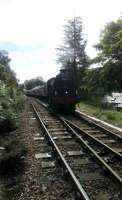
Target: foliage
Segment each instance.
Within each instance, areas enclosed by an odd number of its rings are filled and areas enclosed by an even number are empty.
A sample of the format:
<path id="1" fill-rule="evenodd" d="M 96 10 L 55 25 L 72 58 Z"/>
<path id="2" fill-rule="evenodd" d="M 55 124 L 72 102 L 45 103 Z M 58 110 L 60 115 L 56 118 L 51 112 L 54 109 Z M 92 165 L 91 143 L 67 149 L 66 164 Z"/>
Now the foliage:
<path id="1" fill-rule="evenodd" d="M 16 127 L 16 121 L 17 113 L 22 107 L 24 103 L 24 97 L 19 87 L 15 74 L 11 69 L 9 64 L 10 60 L 8 57 L 8 53 L 5 51 L 0 51 L 0 130 L 1 134 L 3 132 L 10 131 Z"/>
<path id="2" fill-rule="evenodd" d="M 34 88 L 34 87 L 43 85 L 45 83 L 42 77 L 37 77 L 34 79 L 35 78 L 28 80 L 27 79 L 24 83 L 24 88 L 28 90 Z"/>
<path id="3" fill-rule="evenodd" d="M 62 64 L 62 68 L 65 68 L 72 71 L 74 79 L 74 86 L 79 86 L 79 85 L 82 81 L 82 75 L 85 67 L 87 67 L 89 63 L 89 59 L 85 51 L 86 44 L 86 40 L 84 38 L 83 32 L 83 28 L 82 19 L 79 17 L 75 17 L 72 19 L 68 20 L 64 27 L 64 44 L 58 48 L 57 47 L 58 57 L 58 62 Z"/>
<path id="4" fill-rule="evenodd" d="M 76 65 L 84 66 L 87 62 L 87 57 L 85 51 L 86 44 L 86 40 L 83 39 L 83 35 L 82 31 L 83 31 L 82 19 L 79 17 L 75 17 L 72 19 L 68 20 L 66 25 L 64 27 L 64 46 L 60 46 L 57 50 L 59 50 L 59 56 L 58 61 L 65 65 L 68 61 L 69 62 L 73 63 L 75 59 L 75 62 L 78 64 Z"/>
<path id="5" fill-rule="evenodd" d="M 8 57 L 8 53 L 5 51 L 0 51 L 0 81 L 5 81 L 3 82 L 10 86 L 16 86 L 17 84 L 17 82 L 15 74 L 11 69 L 9 65 L 10 59 Z"/>
<path id="6" fill-rule="evenodd" d="M 121 53 L 122 45 L 122 19 L 120 19 L 116 21 L 118 22 L 111 22 L 107 24 L 101 34 L 100 41 L 95 47 L 100 51 L 99 55 L 100 61 L 106 61 L 110 60 L 116 63 L 122 59 L 122 51 Z"/>
<path id="7" fill-rule="evenodd" d="M 83 84 L 81 86 L 82 99 L 86 99 L 85 100 L 89 99 L 89 102 L 90 100 L 92 104 L 98 104 L 100 103 L 102 98 L 106 93 L 108 85 L 106 83 L 104 79 L 104 72 L 103 68 L 96 68 L 94 69 L 89 69 L 85 71 L 84 79 L 83 80 Z"/>
<path id="8" fill-rule="evenodd" d="M 101 34 L 100 41 L 95 47 L 99 51 L 98 55 L 94 60 L 94 62 L 99 63 L 101 63 L 103 68 L 104 74 L 104 80 L 108 85 L 108 91 L 109 93 L 115 91 L 121 92 L 122 90 L 122 67 L 122 19 L 120 18 L 115 22 L 111 22 L 107 24 Z"/>
<path id="9" fill-rule="evenodd" d="M 8 56 L 8 52 L 4 50 L 1 50 L 0 53 L 0 64 L 7 67 L 5 68 L 8 69 L 8 73 L 10 70 L 9 64 L 10 62 L 10 58 Z"/>
<path id="10" fill-rule="evenodd" d="M 10 60 L 6 51 L 0 51 L 0 142 L 0 146 L 3 147 L 0 154 L 0 171 L 1 183 L 0 185 L 1 191 L 0 195 L 1 199 L 18 199 L 18 197 L 20 193 L 22 188 L 21 181 L 21 176 L 20 176 L 24 167 L 23 156 L 25 156 L 26 151 L 27 151 L 24 146 L 20 143 L 19 139 L 15 138 L 16 134 L 12 134 L 16 132 L 10 132 L 12 131 L 16 128 L 17 116 L 19 111 L 22 110 L 24 104 L 25 98 L 22 92 L 21 88 L 18 84 L 15 74 L 11 69 L 9 64 Z"/>
<path id="11" fill-rule="evenodd" d="M 81 86 L 81 89 L 82 99 L 86 100 L 90 102 L 95 105 L 101 104 L 101 101 L 104 95 L 109 94 L 116 91 L 118 92 L 122 92 L 122 19 L 120 19 L 116 21 L 118 22 L 111 22 L 107 24 L 101 34 L 99 43 L 95 46 L 98 51 L 98 56 L 94 59 L 92 61 L 93 63 L 97 63 L 101 65 L 100 67 L 87 69 L 86 68 L 83 79 Z"/>
<path id="12" fill-rule="evenodd" d="M 6 173 L 6 175 L 13 175 L 11 174 L 16 173 L 18 174 L 18 169 L 20 168 L 20 164 L 22 161 L 21 157 L 25 155 L 27 151 L 27 150 L 24 145 L 20 143 L 17 139 L 11 138 L 9 140 L 4 143 L 4 149 L 2 155 L 0 157 L 0 170 L 2 173 Z"/>

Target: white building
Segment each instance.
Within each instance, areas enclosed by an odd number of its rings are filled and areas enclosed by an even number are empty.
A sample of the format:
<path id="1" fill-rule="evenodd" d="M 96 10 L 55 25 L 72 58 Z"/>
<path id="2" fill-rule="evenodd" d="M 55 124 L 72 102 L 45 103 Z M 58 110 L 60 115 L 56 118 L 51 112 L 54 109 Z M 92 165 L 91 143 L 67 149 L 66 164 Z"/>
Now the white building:
<path id="1" fill-rule="evenodd" d="M 104 102 L 107 102 L 114 105 L 116 107 L 122 109 L 122 93 L 112 93 L 112 95 L 110 96 L 106 95 L 104 99 Z"/>

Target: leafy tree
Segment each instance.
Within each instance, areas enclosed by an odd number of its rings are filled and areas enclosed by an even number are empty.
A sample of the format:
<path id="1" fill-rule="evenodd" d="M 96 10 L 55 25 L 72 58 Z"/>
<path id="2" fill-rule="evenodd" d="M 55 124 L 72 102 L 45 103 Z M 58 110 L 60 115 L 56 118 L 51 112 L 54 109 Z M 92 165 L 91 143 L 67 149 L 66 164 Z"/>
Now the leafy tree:
<path id="1" fill-rule="evenodd" d="M 64 27 L 64 45 L 58 47 L 57 49 L 58 53 L 58 62 L 62 64 L 62 67 L 71 70 L 71 68 L 73 73 L 75 84 L 78 85 L 79 85 L 79 80 L 83 79 L 82 78 L 83 69 L 87 66 L 88 66 L 89 60 L 86 54 L 85 49 L 86 45 L 86 41 L 83 37 L 83 28 L 82 19 L 79 17 L 75 17 L 72 19 L 68 20 Z"/>
<path id="2" fill-rule="evenodd" d="M 108 61 L 108 60 L 112 62 L 116 62 L 122 60 L 122 28 L 122 19 L 120 19 L 116 22 L 111 22 L 107 24 L 101 34 L 100 41 L 95 47 L 99 50 L 99 54 L 98 55 L 99 61 L 104 61 L 104 62 Z"/>
<path id="3" fill-rule="evenodd" d="M 83 80 L 83 84 L 81 86 L 83 98 L 88 99 L 93 102 L 96 103 L 96 102 L 100 102 L 101 98 L 105 95 L 108 88 L 107 88 L 108 86 L 104 80 L 104 72 L 103 68 L 96 68 L 94 69 L 89 69 L 85 71 L 84 79 Z"/>
<path id="4" fill-rule="evenodd" d="M 85 66 L 87 63 L 87 57 L 85 51 L 86 44 L 86 40 L 84 39 L 83 38 L 83 28 L 82 19 L 79 17 L 75 17 L 72 19 L 68 20 L 66 25 L 64 27 L 64 45 L 56 49 L 60 52 L 59 53 L 58 61 L 65 66 L 68 62 L 73 63 L 75 61 L 77 65 L 81 66 Z"/>
<path id="5" fill-rule="evenodd" d="M 8 56 L 8 52 L 4 50 L 1 50 L 0 53 L 0 64 L 6 66 L 8 68 L 8 72 L 10 69 L 10 65 L 9 67 L 10 59 Z"/>
<path id="6" fill-rule="evenodd" d="M 10 58 L 9 60 L 8 54 L 5 50 L 1 50 L 3 51 L 0 51 L 0 80 L 5 82 L 5 83 L 11 87 L 12 85 L 12 87 L 17 85 L 17 81 L 16 76 L 13 70 L 12 71 L 9 64 L 10 62 Z"/>
<path id="7" fill-rule="evenodd" d="M 30 89 L 34 88 L 34 87 L 43 85 L 45 83 L 42 77 L 37 77 L 34 79 L 26 80 L 24 83 L 24 88 L 29 90 Z"/>
<path id="8" fill-rule="evenodd" d="M 101 63 L 103 68 L 104 68 L 104 80 L 107 82 L 108 86 L 108 92 L 118 91 L 121 92 L 122 90 L 122 49 L 122 20 L 121 18 L 115 22 L 111 22 L 107 24 L 101 34 L 100 41 L 95 47 L 99 51 L 98 56 L 93 60 L 97 63 Z"/>
<path id="9" fill-rule="evenodd" d="M 17 113 L 22 107 L 24 103 L 24 97 L 22 94 L 22 93 L 19 88 L 15 73 L 12 71 L 9 64 L 10 60 L 6 51 L 0 51 L 0 132 L 9 131 L 16 127 L 15 126 L 15 125 Z"/>

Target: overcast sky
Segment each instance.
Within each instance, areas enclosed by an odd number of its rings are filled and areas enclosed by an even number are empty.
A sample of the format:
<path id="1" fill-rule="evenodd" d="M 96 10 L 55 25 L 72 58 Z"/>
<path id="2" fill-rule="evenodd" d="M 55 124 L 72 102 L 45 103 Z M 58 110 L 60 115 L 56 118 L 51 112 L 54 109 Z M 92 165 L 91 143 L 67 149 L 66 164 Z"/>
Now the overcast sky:
<path id="1" fill-rule="evenodd" d="M 92 57 L 96 54 L 95 50 L 92 46 L 98 42 L 100 32 L 104 27 L 104 25 L 112 20 L 115 20 L 122 16 L 122 0 L 0 0 L 0 50 L 4 49 L 8 51 L 11 59 L 11 68 L 17 73 L 17 78 L 22 82 L 26 79 L 33 78 L 37 76 L 42 76 L 46 80 L 56 75 L 59 71 L 60 66 L 56 62 L 56 52 L 55 50 L 58 45 L 62 44 L 63 25 L 65 24 L 66 20 L 71 18 L 74 16 L 81 16 L 83 20 L 84 28 L 84 32 L 86 35 L 87 43 L 87 54 Z"/>

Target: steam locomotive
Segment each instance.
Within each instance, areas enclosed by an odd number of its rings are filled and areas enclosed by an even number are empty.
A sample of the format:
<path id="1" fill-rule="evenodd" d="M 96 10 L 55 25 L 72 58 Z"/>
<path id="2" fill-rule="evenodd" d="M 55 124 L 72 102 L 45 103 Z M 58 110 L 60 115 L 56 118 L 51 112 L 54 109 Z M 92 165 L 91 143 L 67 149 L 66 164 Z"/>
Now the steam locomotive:
<path id="1" fill-rule="evenodd" d="M 52 107 L 59 111 L 67 111 L 74 112 L 75 110 L 75 106 L 79 99 L 78 91 L 75 85 L 75 82 L 73 78 L 73 75 L 70 70 L 62 69 L 58 75 L 48 80 L 45 85 L 41 86 L 38 86 L 30 90 L 26 90 L 26 95 L 29 96 L 37 97 L 37 98 L 46 100 L 49 104 Z"/>

